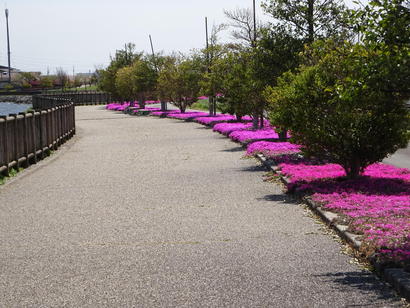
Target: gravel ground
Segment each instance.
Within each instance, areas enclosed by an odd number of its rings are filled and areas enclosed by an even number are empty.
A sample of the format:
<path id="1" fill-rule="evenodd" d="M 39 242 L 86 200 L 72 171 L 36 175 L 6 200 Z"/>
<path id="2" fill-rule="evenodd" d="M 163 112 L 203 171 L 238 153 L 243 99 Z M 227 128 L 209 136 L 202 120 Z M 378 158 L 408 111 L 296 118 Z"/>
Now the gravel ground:
<path id="1" fill-rule="evenodd" d="M 352 262 L 350 257 L 341 253 L 342 248 L 303 207 L 288 199 L 279 186 L 262 180 L 265 170 L 253 159 L 242 159 L 243 152 L 235 143 L 195 123 L 149 117 L 132 117 L 93 106 L 77 108 L 78 135 L 54 156 L 31 168 L 0 189 L 0 307 L 7 307 L 224 307 L 401 307 L 402 303 L 389 288 L 371 274 Z"/>

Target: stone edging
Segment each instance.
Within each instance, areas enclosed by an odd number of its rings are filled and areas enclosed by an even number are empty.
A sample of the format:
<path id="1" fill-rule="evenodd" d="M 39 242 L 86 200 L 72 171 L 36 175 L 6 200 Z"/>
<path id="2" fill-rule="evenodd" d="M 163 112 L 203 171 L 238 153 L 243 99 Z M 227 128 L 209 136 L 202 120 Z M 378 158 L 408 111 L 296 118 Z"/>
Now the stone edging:
<path id="1" fill-rule="evenodd" d="M 357 251 L 359 251 L 362 242 L 359 240 L 357 235 L 347 231 L 347 227 L 344 225 L 338 224 L 334 222 L 338 215 L 332 212 L 324 210 L 317 204 L 309 198 L 304 197 L 303 200 L 310 210 L 316 214 L 329 226 L 334 230 L 335 230 L 340 237 Z M 375 268 L 377 273 L 383 277 L 385 281 L 389 282 L 392 286 L 400 295 L 410 301 L 410 274 L 401 268 L 383 268 L 381 265 L 371 261 L 372 264 Z M 279 175 L 281 181 L 286 185 L 290 183 L 288 178 L 284 177 L 276 167 L 269 164 L 267 159 L 261 154 L 256 154 L 255 156 L 263 165 L 276 174 Z"/>

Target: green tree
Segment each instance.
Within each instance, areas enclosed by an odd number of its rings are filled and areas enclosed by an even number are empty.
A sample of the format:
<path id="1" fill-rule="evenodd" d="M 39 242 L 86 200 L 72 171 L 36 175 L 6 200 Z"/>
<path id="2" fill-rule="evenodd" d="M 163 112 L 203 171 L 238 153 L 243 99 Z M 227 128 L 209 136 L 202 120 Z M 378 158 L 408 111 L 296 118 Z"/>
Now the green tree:
<path id="1" fill-rule="evenodd" d="M 69 81 L 69 77 L 66 71 L 61 67 L 56 69 L 56 75 L 55 80 L 59 86 L 61 86 L 62 89 L 66 88 L 69 84 L 70 80 Z"/>
<path id="2" fill-rule="evenodd" d="M 50 76 L 41 76 L 40 79 L 40 86 L 43 88 L 49 88 L 53 87 L 53 83 L 54 81 L 52 77 Z"/>
<path id="3" fill-rule="evenodd" d="M 256 67 L 254 50 L 250 49 L 246 49 L 241 51 L 228 51 L 225 56 L 215 61 L 212 67 L 212 71 L 219 79 L 215 80 L 219 83 L 218 87 L 223 95 L 219 100 L 218 107 L 224 112 L 237 115 L 240 118 L 247 114 L 252 115 L 255 129 L 262 125 L 262 121 L 258 121 L 263 113 L 265 106 L 265 100 L 261 95 L 263 90 L 255 75 L 255 67 Z"/>
<path id="4" fill-rule="evenodd" d="M 201 56 L 194 54 L 187 57 L 173 55 L 166 58 L 158 77 L 158 94 L 161 100 L 171 102 L 180 109 L 183 114 L 188 107 L 196 101 L 200 91 L 200 82 L 203 72 L 203 62 Z"/>
<path id="5" fill-rule="evenodd" d="M 117 72 L 115 78 L 115 86 L 116 92 L 122 100 L 127 101 L 132 101 L 136 98 L 136 94 L 134 90 L 134 85 L 132 81 L 133 77 L 133 70 L 132 66 L 125 66 L 127 67 L 120 68 Z"/>
<path id="6" fill-rule="evenodd" d="M 316 39 L 321 39 L 339 35 L 348 31 L 348 26 L 346 16 L 347 10 L 342 0 L 265 0 L 262 6 L 266 12 L 272 16 L 275 20 L 275 26 L 283 28 L 294 36 L 299 38 L 303 38 L 306 42 L 311 43 Z"/>
<path id="7" fill-rule="evenodd" d="M 117 50 L 114 57 L 111 57 L 111 61 L 109 65 L 106 69 L 101 69 L 97 72 L 99 76 L 98 81 L 98 87 L 102 90 L 110 93 L 116 98 L 120 98 L 121 95 L 118 92 L 116 88 L 116 75 L 119 69 L 129 66 L 137 59 L 142 58 L 142 53 L 135 53 L 135 44 L 129 43 L 124 46 L 125 49 Z"/>
<path id="8" fill-rule="evenodd" d="M 151 97 L 155 94 L 157 79 L 157 72 L 152 62 L 146 57 L 135 60 L 131 66 L 127 66 L 122 68 L 117 71 L 115 84 L 116 90 L 122 99 L 133 101 L 137 98 L 139 101 L 141 108 L 144 108 L 144 104 L 146 97 Z"/>
<path id="9" fill-rule="evenodd" d="M 212 68 L 215 62 L 222 57 L 223 57 L 227 50 L 226 46 L 218 43 L 218 35 L 221 31 L 225 29 L 225 25 L 221 25 L 213 26 L 208 46 L 202 50 L 203 58 L 205 59 L 202 64 L 204 67 L 204 73 L 200 81 L 201 89 L 201 93 L 209 97 L 209 110 L 211 116 L 216 114 L 217 95 L 220 91 L 221 78 L 224 78 L 217 73 L 219 72 L 214 72 Z"/>
<path id="10" fill-rule="evenodd" d="M 393 89 L 395 85 L 404 81 L 403 76 L 395 74 L 395 65 L 385 64 L 389 61 L 410 62 L 410 54 L 407 48 L 407 59 L 392 58 L 384 51 L 371 48 L 361 44 L 326 42 L 316 42 L 306 54 L 307 64 L 300 67 L 298 73 L 287 73 L 280 79 L 277 87 L 268 89 L 265 94 L 271 105 L 272 110 L 271 117 L 272 122 L 290 128 L 293 140 L 303 146 L 306 155 L 325 159 L 343 166 L 349 179 L 359 176 L 366 166 L 381 160 L 389 154 L 394 153 L 398 148 L 406 146 L 409 139 L 410 117 L 404 101 L 407 97 L 404 93 Z"/>
<path id="11" fill-rule="evenodd" d="M 253 68 L 255 79 L 258 85 L 258 88 L 262 91 L 268 86 L 277 86 L 277 79 L 284 73 L 288 71 L 292 71 L 296 69 L 300 63 L 300 58 L 299 54 L 304 48 L 303 40 L 290 34 L 289 32 L 280 27 L 276 27 L 272 28 L 266 28 L 262 30 L 256 48 L 253 52 Z M 285 140 L 287 137 L 287 129 L 284 127 L 280 127 L 275 123 L 277 132 L 278 132 L 281 140 Z M 269 106 L 267 106 L 268 112 L 269 110 Z"/>

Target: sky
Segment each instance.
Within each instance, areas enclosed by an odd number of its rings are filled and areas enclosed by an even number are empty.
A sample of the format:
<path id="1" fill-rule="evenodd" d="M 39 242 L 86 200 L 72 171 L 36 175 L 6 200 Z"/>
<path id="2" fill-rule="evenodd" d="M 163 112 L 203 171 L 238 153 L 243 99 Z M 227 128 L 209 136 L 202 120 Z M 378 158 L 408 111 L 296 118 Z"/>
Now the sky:
<path id="1" fill-rule="evenodd" d="M 53 74 L 57 68 L 61 67 L 69 73 L 92 72 L 98 67 L 107 67 L 112 55 L 126 43 L 131 42 L 135 44 L 137 51 L 150 52 L 149 34 L 151 34 L 155 50 L 167 53 L 174 51 L 187 52 L 194 48 L 202 48 L 205 43 L 205 32 L 204 19 L 207 15 L 209 25 L 227 22 L 222 11 L 252 6 L 252 0 L 65 0 L 10 0 L 1 2 L 3 12 L 0 16 L 0 65 L 7 65 L 7 45 L 4 9 L 9 8 L 9 17 L 11 56 L 11 66 L 24 71 L 40 71 L 44 74 Z M 261 0 L 257 0 L 257 17 L 265 21 L 269 20 L 260 7 Z M 224 41 L 229 40 L 229 30 L 220 36 Z"/>

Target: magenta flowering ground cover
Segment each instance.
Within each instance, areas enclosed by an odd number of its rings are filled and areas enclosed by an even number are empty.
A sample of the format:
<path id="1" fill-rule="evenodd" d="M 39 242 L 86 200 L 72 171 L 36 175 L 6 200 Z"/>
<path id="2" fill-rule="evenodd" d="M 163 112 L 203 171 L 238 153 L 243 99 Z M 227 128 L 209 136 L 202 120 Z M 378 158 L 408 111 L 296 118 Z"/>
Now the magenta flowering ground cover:
<path id="1" fill-rule="evenodd" d="M 325 209 L 338 213 L 345 217 L 351 231 L 363 235 L 364 246 L 369 250 L 368 253 L 378 252 L 381 259 L 391 259 L 397 262 L 406 261 L 410 263 L 410 182 L 399 178 L 383 177 L 373 177 L 369 176 L 356 180 L 338 181 L 334 181 L 327 180 L 310 183 L 304 187 L 313 192 L 312 199 L 317 202 L 321 203 Z"/>
<path id="2" fill-rule="evenodd" d="M 186 112 L 184 113 L 172 113 L 167 116 L 168 118 L 181 119 L 189 119 L 197 117 L 202 117 L 208 115 L 208 113 L 202 112 Z"/>
<path id="3" fill-rule="evenodd" d="M 128 107 L 130 106 L 130 103 L 126 103 L 124 104 L 123 104 L 114 109 L 114 110 L 119 111 L 123 111 Z"/>
<path id="4" fill-rule="evenodd" d="M 362 248 L 368 255 L 376 252 L 380 260 L 394 261 L 404 266 L 410 266 L 410 170 L 380 163 L 372 164 L 365 169 L 362 178 L 348 180 L 344 178 L 346 174 L 341 166 L 336 164 L 321 164 L 290 155 L 273 158 L 277 163 L 282 173 L 292 181 L 288 188 L 311 194 L 312 200 L 321 204 L 323 208 L 340 214 L 344 223 L 348 224 L 350 231 L 362 235 Z"/>
<path id="5" fill-rule="evenodd" d="M 121 109 L 123 110 L 131 104 L 127 103 L 111 103 L 107 105 L 106 104 L 106 109 L 111 110 L 121 110 Z"/>
<path id="6" fill-rule="evenodd" d="M 234 123 L 219 123 L 215 125 L 214 124 L 213 131 L 215 131 L 225 135 L 228 135 L 234 131 L 243 130 L 247 129 L 251 127 L 252 127 L 252 123 L 246 122 L 247 123 L 238 122 Z"/>
<path id="7" fill-rule="evenodd" d="M 251 156 L 257 154 L 263 154 L 266 158 L 270 158 L 273 156 L 289 154 L 299 153 L 301 146 L 299 145 L 293 144 L 289 142 L 279 142 L 259 141 L 250 143 L 247 147 L 246 155 Z"/>
<path id="8" fill-rule="evenodd" d="M 151 115 L 158 116 L 166 116 L 170 114 L 176 114 L 181 112 L 178 110 L 169 110 L 167 111 L 157 111 L 151 112 Z"/>
<path id="9" fill-rule="evenodd" d="M 352 180 L 346 180 L 344 170 L 340 165 L 324 163 L 304 158 L 300 154 L 300 146 L 289 143 L 278 143 L 261 141 L 252 143 L 247 147 L 247 155 L 253 155 L 260 153 L 276 162 L 283 175 L 290 179 L 288 189 L 309 194 L 313 201 L 320 204 L 324 209 L 338 213 L 340 216 L 339 220 L 348 226 L 348 230 L 362 236 L 362 252 L 369 256 L 375 253 L 379 261 L 386 262 L 394 262 L 406 268 L 410 267 L 410 170 L 379 163 L 368 166 L 365 170 L 363 177 Z"/>
<path id="10" fill-rule="evenodd" d="M 138 109 L 132 110 L 133 113 L 137 113 L 141 111 L 146 111 L 153 112 L 160 111 L 160 108 L 151 107 L 147 107 L 143 109 Z"/>
<path id="11" fill-rule="evenodd" d="M 223 122 L 232 121 L 236 119 L 236 117 L 231 115 L 219 114 L 220 115 L 211 116 L 207 116 L 199 117 L 195 119 L 195 122 L 197 122 L 204 125 L 209 125 L 212 123 L 219 122 Z"/>
<path id="12" fill-rule="evenodd" d="M 246 130 L 235 131 L 228 135 L 230 136 L 228 137 L 235 141 L 244 142 L 248 142 L 254 140 L 273 139 L 277 139 L 280 137 L 279 136 L 273 128 L 269 126 L 266 127 L 266 128 L 255 130 L 248 129 Z"/>

